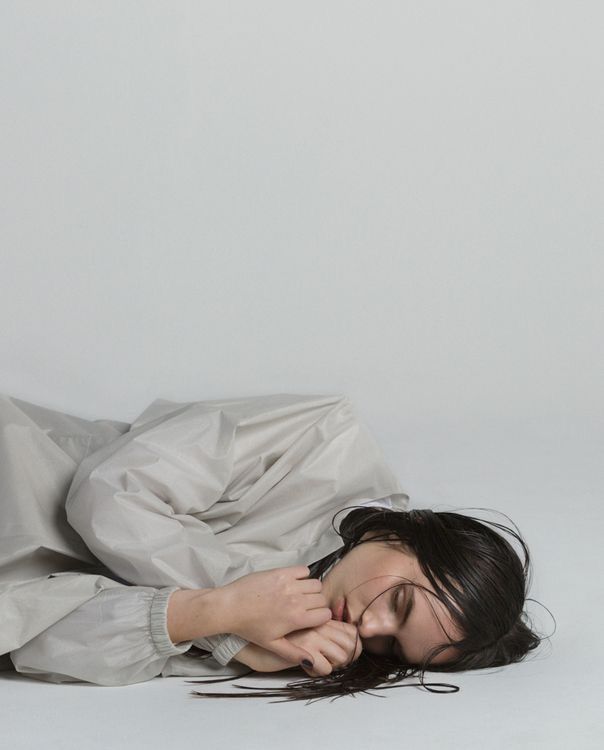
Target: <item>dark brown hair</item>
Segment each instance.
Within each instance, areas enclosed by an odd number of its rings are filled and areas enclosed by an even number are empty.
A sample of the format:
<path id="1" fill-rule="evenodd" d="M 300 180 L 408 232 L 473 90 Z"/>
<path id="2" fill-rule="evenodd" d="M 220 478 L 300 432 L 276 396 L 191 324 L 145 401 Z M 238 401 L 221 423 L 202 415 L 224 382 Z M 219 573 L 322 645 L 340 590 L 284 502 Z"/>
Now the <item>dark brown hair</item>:
<path id="1" fill-rule="evenodd" d="M 426 509 L 404 511 L 354 505 L 342 521 L 339 530 L 332 526 L 345 542 L 342 547 L 310 566 L 310 577 L 319 578 L 357 544 L 366 543 L 361 538 L 368 532 L 372 533 L 371 541 L 390 541 L 394 538 L 416 556 L 421 569 L 434 589 L 434 594 L 446 607 L 463 636 L 460 640 L 434 647 L 418 665 L 405 663 L 390 655 L 375 655 L 364 650 L 357 660 L 326 675 L 290 682 L 284 687 L 264 689 L 241 685 L 235 687 L 259 691 L 243 693 L 210 693 L 191 691 L 192 696 L 230 698 L 253 697 L 283 697 L 285 701 L 318 699 L 399 687 L 418 686 L 393 684 L 420 673 L 420 685 L 431 692 L 457 692 L 459 687 L 442 683 L 425 684 L 424 672 L 455 672 L 496 667 L 519 662 L 543 640 L 527 624 L 528 616 L 523 610 L 530 584 L 530 561 L 529 550 L 520 533 L 498 523 L 451 512 L 436 512 Z M 523 550 L 523 561 L 508 541 L 486 523 L 514 536 Z M 454 646 L 456 656 L 445 663 L 435 664 L 430 663 L 441 651 Z M 255 672 L 251 670 L 241 675 L 221 679 L 186 681 L 193 684 L 207 684 L 233 680 Z M 186 654 L 196 658 L 207 653 L 193 646 Z M 438 686 L 451 690 L 433 689 Z"/>

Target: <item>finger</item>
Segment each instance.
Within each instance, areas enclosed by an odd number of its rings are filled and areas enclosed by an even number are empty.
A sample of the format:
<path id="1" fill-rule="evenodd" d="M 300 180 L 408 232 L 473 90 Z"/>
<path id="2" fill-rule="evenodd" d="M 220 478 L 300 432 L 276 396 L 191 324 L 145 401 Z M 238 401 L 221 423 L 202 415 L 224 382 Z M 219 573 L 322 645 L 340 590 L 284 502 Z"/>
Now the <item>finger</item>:
<path id="1" fill-rule="evenodd" d="M 334 632 L 337 632 L 348 638 L 355 639 L 358 633 L 358 629 L 356 625 L 349 623 L 332 619 L 327 625 L 328 625 L 334 629 Z"/>
<path id="2" fill-rule="evenodd" d="M 328 653 L 323 646 L 329 649 L 329 642 L 333 643 L 345 652 L 347 658 L 340 663 L 350 663 L 358 659 L 362 651 L 362 642 L 357 630 L 354 626 L 348 626 L 347 630 L 341 627 L 342 623 L 332 619 L 315 631 L 321 634 L 325 640 L 318 650 L 326 654 Z M 329 656 L 335 656 L 335 652 L 329 651 Z"/>
<path id="3" fill-rule="evenodd" d="M 297 629 L 312 628 L 319 627 L 332 619 L 332 611 L 328 608 L 313 608 L 304 612 L 299 621 L 300 623 Z"/>
<path id="4" fill-rule="evenodd" d="M 363 650 L 361 638 L 356 634 L 352 635 L 343 633 L 340 631 L 333 634 L 333 642 L 337 644 L 343 651 L 346 655 L 345 660 L 341 663 L 346 664 L 354 662 L 359 658 Z"/>
<path id="5" fill-rule="evenodd" d="M 298 565 L 296 566 L 290 566 L 289 569 L 296 579 L 300 579 L 309 577 L 310 572 L 310 568 L 307 566 Z"/>
<path id="6" fill-rule="evenodd" d="M 302 602 L 304 607 L 308 610 L 319 608 L 325 608 L 329 609 L 326 598 L 322 593 L 310 593 L 304 595 Z"/>
<path id="7" fill-rule="evenodd" d="M 321 633 L 325 632 L 332 639 L 344 647 L 350 648 L 352 652 L 361 641 L 358 628 L 354 625 L 332 619 L 320 627 Z"/>
<path id="8" fill-rule="evenodd" d="M 300 579 L 297 585 L 298 589 L 303 593 L 317 593 L 322 591 L 323 584 L 321 580 L 312 578 L 305 579 Z"/>
<path id="9" fill-rule="evenodd" d="M 267 644 L 266 648 L 285 660 L 293 666 L 300 665 L 304 668 L 311 668 L 314 664 L 314 657 L 307 651 L 293 644 L 284 637 L 272 641 Z M 308 662 L 311 666 L 302 665 L 302 662 Z"/>
<path id="10" fill-rule="evenodd" d="M 312 668 L 308 668 L 301 664 L 300 665 L 309 676 L 316 677 L 329 675 L 333 670 L 331 662 L 320 653 L 315 654 L 314 665 Z"/>
<path id="11" fill-rule="evenodd" d="M 340 668 L 351 661 L 352 649 L 347 647 L 344 647 L 333 641 L 326 640 L 317 647 L 319 651 L 329 662 L 333 669 Z M 315 656 L 315 670 L 317 667 L 317 660 Z"/>

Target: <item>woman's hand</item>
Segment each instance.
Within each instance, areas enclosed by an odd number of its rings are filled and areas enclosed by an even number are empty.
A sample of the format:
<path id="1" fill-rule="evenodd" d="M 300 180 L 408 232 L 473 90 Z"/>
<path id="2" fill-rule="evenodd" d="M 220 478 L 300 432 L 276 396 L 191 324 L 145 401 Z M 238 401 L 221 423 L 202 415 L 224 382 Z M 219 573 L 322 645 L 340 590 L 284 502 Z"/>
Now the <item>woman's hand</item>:
<path id="1" fill-rule="evenodd" d="M 302 629 L 319 627 L 331 619 L 332 613 L 322 592 L 322 584 L 320 580 L 308 577 L 310 571 L 307 566 L 292 566 L 251 573 L 221 587 L 221 605 L 227 614 L 228 632 L 233 633 L 272 652 L 289 663 L 297 665 L 304 659 L 313 659 L 303 647 L 284 637 L 289 633 Z"/>
<path id="2" fill-rule="evenodd" d="M 239 651 L 232 659 L 246 665 L 257 672 L 274 672 L 297 667 L 298 663 L 293 663 L 262 647 L 250 642 Z"/>
<path id="3" fill-rule="evenodd" d="M 324 676 L 357 660 L 362 652 L 362 643 L 356 626 L 349 623 L 338 621 L 333 619 L 318 627 L 306 629 L 291 633 L 286 636 L 287 640 L 309 652 L 312 658 L 313 668 L 301 667 L 311 676 Z"/>
<path id="4" fill-rule="evenodd" d="M 333 619 L 318 627 L 300 630 L 287 635 L 286 640 L 305 649 L 309 653 L 314 664 L 313 668 L 302 667 L 310 676 L 322 676 L 330 674 L 333 670 L 344 667 L 358 659 L 362 651 L 362 645 L 356 626 Z M 298 663 L 284 658 L 255 644 L 249 643 L 234 658 L 258 672 L 274 672 L 298 666 Z"/>

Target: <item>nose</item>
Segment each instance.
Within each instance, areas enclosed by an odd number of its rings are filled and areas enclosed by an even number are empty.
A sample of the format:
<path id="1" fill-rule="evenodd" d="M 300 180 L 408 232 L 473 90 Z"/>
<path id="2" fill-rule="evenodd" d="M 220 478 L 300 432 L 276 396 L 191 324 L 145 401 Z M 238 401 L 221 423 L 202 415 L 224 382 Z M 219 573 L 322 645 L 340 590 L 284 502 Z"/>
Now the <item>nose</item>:
<path id="1" fill-rule="evenodd" d="M 366 639 L 378 636 L 392 636 L 396 634 L 397 628 L 396 616 L 387 605 L 380 604 L 378 600 L 368 607 L 362 615 L 358 623 L 358 631 L 361 638 Z"/>

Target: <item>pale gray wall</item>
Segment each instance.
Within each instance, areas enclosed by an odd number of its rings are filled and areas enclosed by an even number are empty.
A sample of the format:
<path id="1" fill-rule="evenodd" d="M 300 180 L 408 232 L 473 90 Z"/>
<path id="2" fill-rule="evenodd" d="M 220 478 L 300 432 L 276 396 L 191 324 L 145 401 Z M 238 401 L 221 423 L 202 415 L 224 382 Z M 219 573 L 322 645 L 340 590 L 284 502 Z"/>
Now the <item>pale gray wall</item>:
<path id="1" fill-rule="evenodd" d="M 599 2 L 544 0 L 265 2 L 0 0 L 0 260 L 0 392 L 87 417 L 132 420 L 156 397 L 191 400 L 272 393 L 347 393 L 374 429 L 414 506 L 446 510 L 484 507 L 508 514 L 529 542 L 536 573 L 531 595 L 552 610 L 559 631 L 533 658 L 500 671 L 433 677 L 427 681 L 463 685 L 462 693 L 448 697 L 395 689 L 388 702 L 372 697 L 285 708 L 260 701 L 190 705 L 183 682 L 133 686 L 142 710 L 108 725 L 114 747 L 161 747 L 199 737 L 222 748 L 246 735 L 250 747 L 311 747 L 319 737 L 332 749 L 376 742 L 446 748 L 600 748 L 598 639 L 604 627 L 598 581 L 604 496 L 603 376 L 604 104 L 603 5 Z M 68 717 L 47 726 L 63 740 L 68 725 L 81 748 L 101 747 L 108 738 L 95 732 L 100 692 L 49 692 L 38 705 L 54 712 L 58 701 Z M 28 748 L 33 682 L 22 677 L 9 691 L 14 735 Z M 107 715 L 123 716 L 123 693 L 102 693 Z M 528 606 L 541 635 L 555 630 L 546 610 Z M 155 691 L 161 710 L 149 710 Z"/>
<path id="2" fill-rule="evenodd" d="M 522 415 L 589 415 L 602 408 L 602 216 L 604 103 L 601 47 L 602 7 L 598 2 L 266 2 L 65 2 L 6 2 L 0 2 L 2 204 L 1 387 L 4 392 L 90 417 L 134 418 L 152 398 L 200 399 L 278 392 L 348 393 L 387 434 L 395 435 L 401 418 Z"/>

